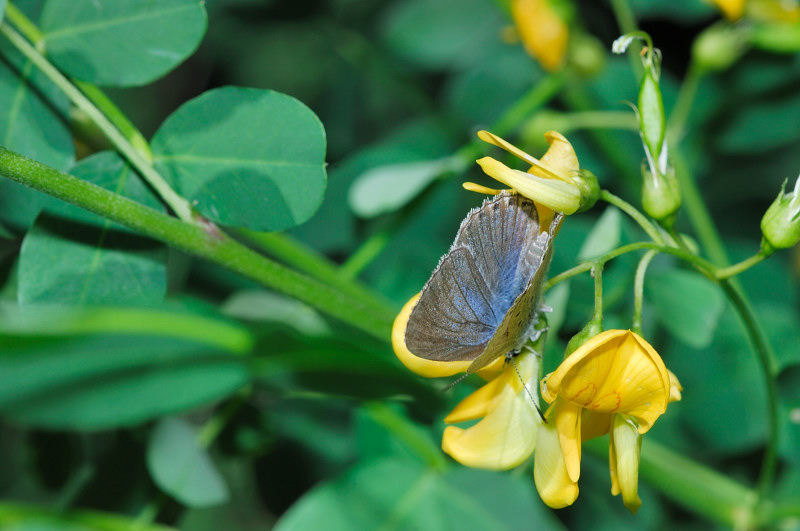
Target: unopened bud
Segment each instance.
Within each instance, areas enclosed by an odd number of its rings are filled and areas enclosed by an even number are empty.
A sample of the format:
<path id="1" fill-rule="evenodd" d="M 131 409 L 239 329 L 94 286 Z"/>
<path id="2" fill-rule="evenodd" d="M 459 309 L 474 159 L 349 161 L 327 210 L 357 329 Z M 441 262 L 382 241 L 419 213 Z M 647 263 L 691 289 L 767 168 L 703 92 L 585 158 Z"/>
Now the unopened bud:
<path id="1" fill-rule="evenodd" d="M 663 224 L 671 225 L 671 218 L 681 206 L 681 197 L 680 188 L 672 168 L 668 166 L 665 173 L 659 171 L 653 172 L 643 165 L 642 170 L 643 175 L 642 204 L 646 213 Z"/>
<path id="2" fill-rule="evenodd" d="M 719 23 L 711 26 L 702 32 L 694 42 L 692 49 L 693 60 L 702 71 L 721 71 L 726 69 L 736 62 L 745 52 L 748 46 L 748 29 L 742 26 L 732 26 L 726 23 Z"/>
<path id="3" fill-rule="evenodd" d="M 785 191 L 786 181 L 784 181 L 781 191 L 778 196 L 766 212 L 761 221 L 761 228 L 763 236 L 762 243 L 762 251 L 769 255 L 776 249 L 790 248 L 800 241 L 800 177 L 798 177 L 793 191 L 786 195 Z"/>

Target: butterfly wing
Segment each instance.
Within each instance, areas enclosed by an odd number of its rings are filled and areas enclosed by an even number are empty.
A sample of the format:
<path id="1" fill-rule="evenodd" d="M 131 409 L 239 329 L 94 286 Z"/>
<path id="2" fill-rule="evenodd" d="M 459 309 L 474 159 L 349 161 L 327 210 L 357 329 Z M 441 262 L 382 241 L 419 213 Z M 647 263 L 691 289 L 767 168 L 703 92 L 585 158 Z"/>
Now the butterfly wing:
<path id="1" fill-rule="evenodd" d="M 518 301 L 531 284 L 544 256 L 535 206 L 530 200 L 503 192 L 467 215 L 450 250 L 442 259 L 421 293 L 420 298 L 410 316 L 406 331 L 406 343 L 410 351 L 422 358 L 440 361 L 475 360 L 474 365 L 480 360 L 480 368 L 508 351 L 522 345 L 535 304 L 535 296 Z M 499 332 L 509 339 L 502 341 L 494 339 Z M 511 318 L 507 315 L 513 307 L 518 317 Z"/>

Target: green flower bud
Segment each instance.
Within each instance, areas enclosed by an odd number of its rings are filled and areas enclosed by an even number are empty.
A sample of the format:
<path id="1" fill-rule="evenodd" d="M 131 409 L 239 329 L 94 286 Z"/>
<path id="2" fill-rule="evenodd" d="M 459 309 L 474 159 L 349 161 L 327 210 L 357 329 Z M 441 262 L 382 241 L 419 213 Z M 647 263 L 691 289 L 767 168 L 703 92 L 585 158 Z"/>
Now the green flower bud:
<path id="1" fill-rule="evenodd" d="M 702 32 L 694 42 L 692 49 L 693 60 L 702 71 L 721 71 L 726 69 L 736 62 L 744 53 L 748 46 L 747 29 L 741 26 L 732 26 L 726 23 L 719 23 L 711 26 Z"/>
<path id="2" fill-rule="evenodd" d="M 574 176 L 573 174 L 572 183 L 580 189 L 580 206 L 576 212 L 584 212 L 592 208 L 598 200 L 600 196 L 600 187 L 596 176 L 590 171 L 586 169 L 579 169 Z"/>
<path id="3" fill-rule="evenodd" d="M 660 87 L 654 76 L 653 69 L 646 66 L 640 88 L 638 103 L 638 109 L 641 135 L 646 148 L 648 149 L 653 160 L 658 160 L 664 143 L 666 124 Z"/>
<path id="4" fill-rule="evenodd" d="M 762 243 L 762 251 L 769 255 L 776 249 L 790 248 L 800 241 L 800 177 L 798 177 L 793 192 L 785 194 L 786 180 L 782 186 L 781 191 L 776 199 L 767 210 L 761 221 L 761 228 L 763 236 Z"/>
<path id="5" fill-rule="evenodd" d="M 603 330 L 601 322 L 594 319 L 586 324 L 583 328 L 570 339 L 567 345 L 564 356 L 565 359 L 578 348 L 590 339 L 601 333 Z"/>
<path id="6" fill-rule="evenodd" d="M 680 188 L 671 166 L 663 174 L 659 171 L 653 172 L 643 165 L 642 170 L 643 175 L 642 204 L 645 211 L 648 215 L 665 225 L 671 225 L 672 217 L 681 205 L 681 197 Z"/>

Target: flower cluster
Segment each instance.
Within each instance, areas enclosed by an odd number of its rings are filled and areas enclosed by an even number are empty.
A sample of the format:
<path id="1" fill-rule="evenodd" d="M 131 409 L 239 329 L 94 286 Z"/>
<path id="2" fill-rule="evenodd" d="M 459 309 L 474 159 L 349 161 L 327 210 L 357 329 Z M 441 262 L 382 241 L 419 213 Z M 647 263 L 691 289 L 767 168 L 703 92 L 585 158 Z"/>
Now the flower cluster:
<path id="1" fill-rule="evenodd" d="M 628 330 L 608 330 L 588 339 L 565 359 L 558 369 L 541 380 L 541 395 L 548 404 L 544 424 L 537 410 L 539 406 L 535 393 L 540 375 L 540 357 L 528 347 L 515 358 L 515 367 L 500 358 L 477 373 L 488 382 L 460 402 L 445 420 L 449 425 L 443 433 L 442 449 L 465 466 L 493 469 L 506 469 L 518 466 L 534 455 L 534 480 L 541 497 L 548 506 L 559 508 L 572 504 L 577 497 L 582 442 L 606 434 L 610 435 L 609 456 L 613 495 L 620 494 L 626 507 L 635 512 L 641 503 L 638 496 L 638 468 L 641 437 L 665 411 L 669 402 L 680 399 L 680 385 L 676 377 L 668 371 L 658 353 L 639 335 Z M 546 135 L 551 147 L 539 161 L 491 133 L 482 131 L 479 138 L 500 147 L 531 164 L 529 172 L 514 170 L 489 157 L 477 161 L 486 173 L 536 202 L 541 220 L 554 210 L 567 213 L 575 212 L 596 200 L 599 194 L 596 180 L 579 171 L 578 160 L 570 143 L 559 133 L 551 132 Z M 419 296 L 414 296 L 395 319 L 392 337 L 395 354 L 410 370 L 427 377 L 451 376 L 465 370 L 471 361 L 433 361 L 414 356 L 405 343 L 406 324 Z M 466 187 L 471 190 L 497 192 L 467 182 Z M 467 428 L 451 425 L 476 420 Z"/>

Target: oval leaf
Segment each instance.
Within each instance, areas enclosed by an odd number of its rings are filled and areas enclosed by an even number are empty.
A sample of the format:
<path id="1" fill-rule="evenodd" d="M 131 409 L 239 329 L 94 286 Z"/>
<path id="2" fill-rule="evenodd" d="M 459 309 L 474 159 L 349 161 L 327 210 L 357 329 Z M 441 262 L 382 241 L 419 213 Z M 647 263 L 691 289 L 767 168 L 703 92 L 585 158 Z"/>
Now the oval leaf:
<path id="1" fill-rule="evenodd" d="M 308 220 L 321 204 L 326 184 L 324 163 L 325 137 L 321 122 L 307 107 L 295 99 L 270 90 L 225 87 L 209 91 L 183 105 L 166 120 L 153 138 L 152 147 L 157 168 L 170 180 L 181 194 L 192 201 L 196 209 L 208 218 L 225 225 L 246 227 L 254 230 L 273 231 L 289 228 Z"/>
<path id="2" fill-rule="evenodd" d="M 449 170 L 452 165 L 450 157 L 443 159 L 402 163 L 380 166 L 367 171 L 354 181 L 348 195 L 348 201 L 353 212 L 360 217 L 369 218 L 385 213 L 396 211 L 412 200 L 434 180 L 443 173 Z"/>
<path id="3" fill-rule="evenodd" d="M 203 3 L 198 0 L 160 0 L 156 2 L 143 2 L 139 0 L 48 0 L 44 5 L 40 20 L 46 48 L 54 63 L 70 75 L 89 82 L 109 86 L 136 86 L 148 83 L 164 75 L 185 60 L 200 44 L 206 29 L 207 21 Z"/>
<path id="4" fill-rule="evenodd" d="M 199 444 L 196 432 L 187 422 L 178 418 L 166 418 L 159 421 L 151 433 L 147 450 L 146 462 L 152 478 L 159 487 L 182 503 L 190 507 L 208 507 L 226 502 L 229 497 L 229 491 L 223 479 L 215 467 L 206 450 Z"/>
<path id="5" fill-rule="evenodd" d="M 710 344 L 720 316 L 724 308 L 724 298 L 718 287 L 697 273 L 681 270 L 670 270 L 648 274 L 645 295 L 653 304 L 659 319 L 671 333 L 689 345 L 698 348 L 704 348 Z"/>
<path id="6" fill-rule="evenodd" d="M 138 304 L 160 302 L 166 293 L 166 247 L 156 241 L 140 236 L 121 226 L 77 207 L 59 202 L 46 210 L 27 233 L 21 249 L 19 262 L 18 299 L 21 303 L 50 302 L 74 304 L 123 303 Z M 129 166 L 116 153 L 104 152 L 83 160 L 71 171 L 73 175 L 160 210 L 164 209 Z"/>

